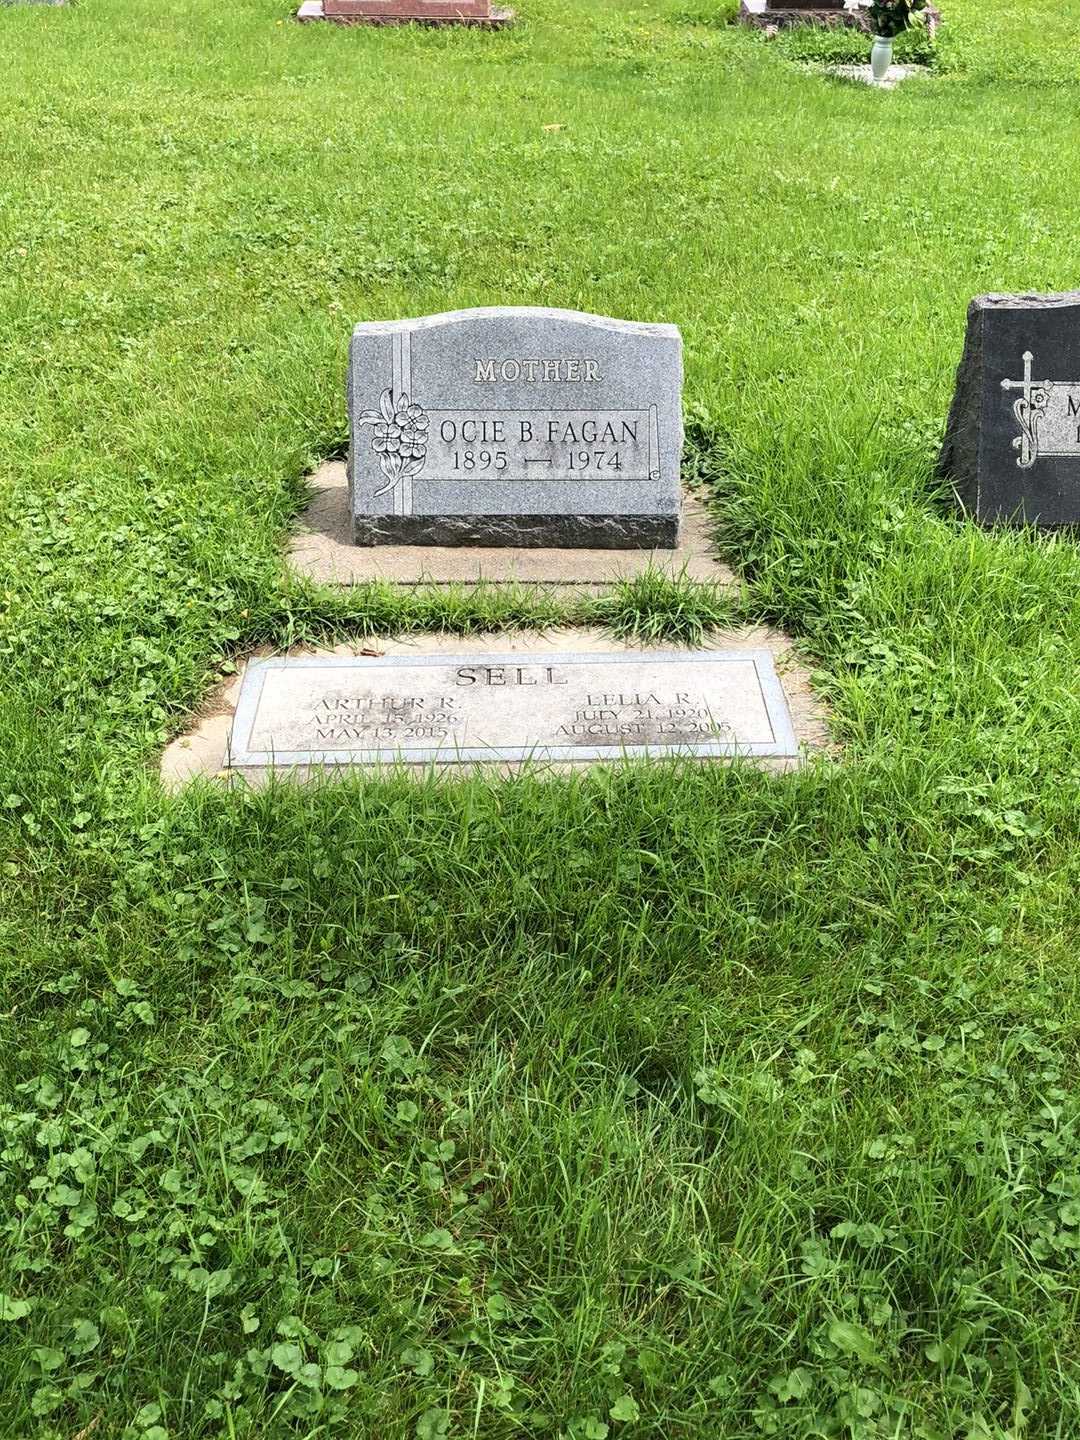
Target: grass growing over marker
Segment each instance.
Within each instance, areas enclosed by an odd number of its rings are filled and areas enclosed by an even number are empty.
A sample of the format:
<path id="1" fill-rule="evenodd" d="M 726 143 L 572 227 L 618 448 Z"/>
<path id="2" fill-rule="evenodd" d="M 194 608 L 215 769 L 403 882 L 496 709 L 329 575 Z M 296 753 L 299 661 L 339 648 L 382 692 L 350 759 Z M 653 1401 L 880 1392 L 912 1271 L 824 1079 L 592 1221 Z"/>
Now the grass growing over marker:
<path id="1" fill-rule="evenodd" d="M 949 3 L 937 75 L 884 96 L 798 72 L 758 37 L 712 24 L 718 6 L 523 0 L 520 26 L 498 35 L 294 27 L 276 3 L 85 4 L 0 10 L 1 253 L 0 788 L 0 1434 L 45 1440 L 314 1437 L 811 1437 L 1014 1440 L 1075 1434 L 1080 1418 L 1077 919 L 1079 560 L 1071 540 L 977 532 L 946 510 L 931 471 L 970 293 L 1074 284 L 1079 182 L 1077 5 Z M 789 777 L 657 764 L 557 780 L 373 781 L 165 798 L 154 777 L 159 748 L 217 676 L 251 645 L 425 628 L 544 624 L 566 613 L 535 593 L 322 593 L 283 576 L 280 544 L 312 462 L 342 445 L 345 344 L 351 321 L 495 302 L 569 305 L 683 327 L 693 471 L 709 487 L 747 617 L 785 624 L 814 654 L 845 758 Z M 686 639 L 732 611 L 728 596 L 648 580 L 576 615 L 623 632 Z"/>

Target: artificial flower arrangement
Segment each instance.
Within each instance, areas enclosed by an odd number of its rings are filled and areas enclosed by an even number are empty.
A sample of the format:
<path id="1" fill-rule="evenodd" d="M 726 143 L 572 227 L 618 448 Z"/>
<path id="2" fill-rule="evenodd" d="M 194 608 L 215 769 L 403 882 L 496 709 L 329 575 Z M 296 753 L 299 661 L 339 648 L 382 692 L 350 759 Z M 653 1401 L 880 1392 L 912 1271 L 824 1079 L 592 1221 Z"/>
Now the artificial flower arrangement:
<path id="1" fill-rule="evenodd" d="M 911 26 L 915 13 L 924 10 L 927 5 L 927 0 L 871 0 L 868 10 L 868 16 L 873 33 L 883 38 L 892 39 Z"/>

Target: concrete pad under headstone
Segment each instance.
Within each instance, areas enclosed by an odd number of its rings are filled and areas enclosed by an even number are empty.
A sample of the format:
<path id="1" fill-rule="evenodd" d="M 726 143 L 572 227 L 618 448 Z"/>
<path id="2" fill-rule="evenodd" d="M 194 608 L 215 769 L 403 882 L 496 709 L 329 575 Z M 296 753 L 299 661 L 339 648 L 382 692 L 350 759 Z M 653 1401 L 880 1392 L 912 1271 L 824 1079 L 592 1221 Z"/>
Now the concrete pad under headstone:
<path id="1" fill-rule="evenodd" d="M 483 582 L 602 589 L 651 569 L 703 583 L 735 584 L 733 573 L 717 557 L 711 543 L 711 525 L 703 503 L 691 495 L 685 496 L 679 545 L 674 549 L 638 550 L 405 545 L 357 546 L 352 542 L 346 470 L 341 462 L 325 462 L 310 479 L 312 498 L 288 547 L 288 564 L 293 571 L 321 584 L 352 585 L 381 581 L 413 585 L 473 584 Z"/>
<path id="2" fill-rule="evenodd" d="M 877 81 L 873 75 L 872 67 L 868 64 L 832 65 L 824 67 L 826 72 L 838 78 L 862 83 L 876 88 L 888 90 L 894 89 L 903 82 L 920 73 L 926 73 L 926 67 L 895 64 L 891 65 L 881 81 Z"/>
<path id="3" fill-rule="evenodd" d="M 174 790 L 197 775 L 261 782 L 271 770 L 267 757 L 273 752 L 279 771 L 302 780 L 379 750 L 399 756 L 425 772 L 433 762 L 452 771 L 479 767 L 513 770 L 527 758 L 556 772 L 643 752 L 729 761 L 735 753 L 771 769 L 790 769 L 808 751 L 828 745 L 824 710 L 787 638 L 761 627 L 714 634 L 695 652 L 620 643 L 601 631 L 515 632 L 466 637 L 424 635 L 280 656 L 257 656 L 209 701 L 196 728 L 167 746 L 160 768 L 164 785 Z M 320 749 L 327 764 L 307 764 Z M 463 752 L 456 743 L 475 729 Z M 395 678 L 412 688 L 399 696 Z"/>

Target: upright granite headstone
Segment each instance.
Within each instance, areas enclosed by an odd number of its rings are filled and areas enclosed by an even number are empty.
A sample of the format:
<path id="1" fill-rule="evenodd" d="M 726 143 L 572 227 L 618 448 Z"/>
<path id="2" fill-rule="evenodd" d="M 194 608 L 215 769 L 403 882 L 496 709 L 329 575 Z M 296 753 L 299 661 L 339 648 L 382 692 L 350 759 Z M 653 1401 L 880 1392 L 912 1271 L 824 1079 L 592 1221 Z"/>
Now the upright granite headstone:
<path id="1" fill-rule="evenodd" d="M 672 325 L 635 323 L 564 310 L 499 307 L 446 313 L 419 319 L 359 324 L 352 337 L 348 389 L 351 436 L 349 478 L 354 540 L 363 545 L 387 544 L 586 547 L 635 549 L 676 546 L 679 532 L 682 362 L 680 332 Z"/>
<path id="2" fill-rule="evenodd" d="M 1080 522 L 1080 291 L 1054 295 L 986 295 L 975 298 L 969 306 L 966 339 L 940 459 L 940 472 L 951 481 L 965 508 L 980 522 L 1015 521 L 1053 528 Z"/>

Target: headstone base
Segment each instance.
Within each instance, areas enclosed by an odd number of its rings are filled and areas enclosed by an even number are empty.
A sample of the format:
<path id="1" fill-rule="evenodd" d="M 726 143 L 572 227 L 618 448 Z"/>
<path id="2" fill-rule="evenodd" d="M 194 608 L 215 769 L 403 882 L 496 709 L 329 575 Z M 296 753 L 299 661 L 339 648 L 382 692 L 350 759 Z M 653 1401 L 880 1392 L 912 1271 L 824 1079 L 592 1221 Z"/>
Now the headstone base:
<path id="1" fill-rule="evenodd" d="M 771 29 L 810 25 L 847 26 L 869 31 L 869 24 L 858 0 L 848 0 L 843 6 L 772 5 L 766 0 L 742 0 L 738 18 L 741 23 L 763 29 Z"/>
<path id="2" fill-rule="evenodd" d="M 609 550 L 674 549 L 679 542 L 679 516 L 661 517 L 649 515 L 524 515 L 383 515 L 354 516 L 353 541 L 359 546 L 410 545 L 450 547 L 485 546 L 524 548 L 580 548 Z"/>

